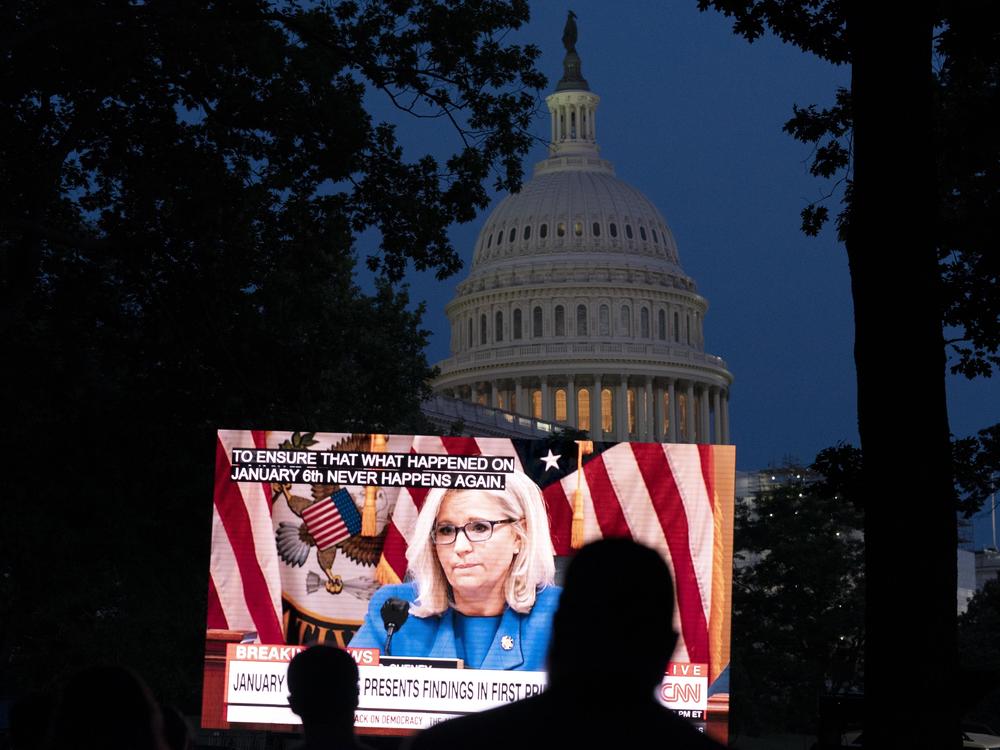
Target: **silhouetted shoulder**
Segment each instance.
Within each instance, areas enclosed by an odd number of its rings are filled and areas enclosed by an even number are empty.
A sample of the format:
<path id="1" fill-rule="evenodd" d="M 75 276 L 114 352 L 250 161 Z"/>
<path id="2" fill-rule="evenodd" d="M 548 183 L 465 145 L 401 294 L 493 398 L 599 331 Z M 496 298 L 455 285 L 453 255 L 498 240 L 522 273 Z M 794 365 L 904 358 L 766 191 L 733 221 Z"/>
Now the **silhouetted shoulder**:
<path id="1" fill-rule="evenodd" d="M 414 750 L 445 750 L 474 747 L 478 750 L 521 748 L 584 747 L 620 747 L 624 740 L 631 747 L 647 747 L 665 750 L 722 750 L 722 746 L 667 709 L 652 702 L 635 706 L 610 705 L 597 700 L 576 700 L 564 697 L 551 690 L 542 695 L 483 712 L 443 722 L 416 735 L 409 746 Z"/>
<path id="2" fill-rule="evenodd" d="M 413 737 L 408 746 L 414 750 L 426 750 L 474 747 L 478 750 L 488 750 L 495 747 L 531 747 L 534 743 L 532 739 L 547 736 L 541 726 L 535 726 L 548 714 L 549 702 L 545 694 L 490 710 L 446 721 L 425 730 Z"/>

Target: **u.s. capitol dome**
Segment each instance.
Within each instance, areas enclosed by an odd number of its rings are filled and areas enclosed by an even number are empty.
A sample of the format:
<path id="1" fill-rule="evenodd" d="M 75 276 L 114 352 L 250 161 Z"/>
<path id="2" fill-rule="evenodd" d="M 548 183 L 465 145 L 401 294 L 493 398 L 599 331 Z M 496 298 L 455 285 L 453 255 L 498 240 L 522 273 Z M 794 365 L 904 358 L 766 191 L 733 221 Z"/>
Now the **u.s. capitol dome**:
<path id="1" fill-rule="evenodd" d="M 551 118 L 549 157 L 536 165 L 532 179 L 517 193 L 507 196 L 488 217 L 476 241 L 471 271 L 445 309 L 451 325 L 450 358 L 438 363 L 440 374 L 433 384 L 436 393 L 498 409 L 507 419 L 586 429 L 595 440 L 729 443 L 728 396 L 733 378 L 722 359 L 704 351 L 704 322 L 708 304 L 681 266 L 676 242 L 661 213 L 644 194 L 617 177 L 612 163 L 600 157 L 596 135 L 599 98 L 583 78 L 574 34 L 566 42 L 563 78 L 546 100 Z"/>

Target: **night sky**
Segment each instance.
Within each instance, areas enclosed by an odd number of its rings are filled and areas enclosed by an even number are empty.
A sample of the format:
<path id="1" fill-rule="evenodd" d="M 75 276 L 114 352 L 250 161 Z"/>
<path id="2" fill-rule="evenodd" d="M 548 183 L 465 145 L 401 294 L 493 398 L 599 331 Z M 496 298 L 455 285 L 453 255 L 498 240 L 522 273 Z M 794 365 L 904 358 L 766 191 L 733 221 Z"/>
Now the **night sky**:
<path id="1" fill-rule="evenodd" d="M 852 308 L 846 254 L 831 230 L 811 239 L 799 232 L 799 211 L 833 186 L 807 174 L 810 148 L 780 131 L 795 104 L 829 106 L 837 87 L 849 85 L 849 69 L 825 63 L 769 36 L 751 45 L 731 32 L 731 21 L 713 11 L 698 13 L 695 0 L 680 2 L 533 2 L 531 23 L 510 38 L 539 45 L 550 93 L 561 74 L 561 35 L 568 8 L 577 12 L 583 75 L 601 99 L 597 121 L 601 155 L 614 163 L 619 177 L 643 191 L 663 213 L 678 242 L 681 264 L 711 304 L 706 318 L 706 350 L 724 358 L 735 377 L 730 403 L 731 434 L 742 471 L 782 464 L 787 458 L 809 463 L 818 450 L 841 441 L 857 444 Z M 953 433 L 963 436 L 1000 421 L 1000 402 L 994 382 L 950 378 L 949 405 Z M 413 298 L 428 301 L 425 323 L 433 335 L 428 357 L 434 363 L 448 356 L 449 325 L 442 309 L 466 271 L 442 283 L 427 275 L 411 275 Z M 443 153 L 458 146 L 440 123 L 422 128 L 407 122 L 399 136 L 413 152 Z M 487 211 L 474 223 L 453 228 L 452 238 L 467 264 Z M 885 384 L 886 399 L 905 398 L 906 351 L 900 351 L 899 381 Z M 542 103 L 534 131 L 541 138 L 548 135 L 549 117 Z M 526 161 L 527 171 L 547 154 L 541 142 Z M 828 202 L 832 215 L 839 210 L 837 200 Z M 893 346 L 892 332 L 886 332 L 885 346 Z M 987 541 L 986 525 L 976 534 Z"/>

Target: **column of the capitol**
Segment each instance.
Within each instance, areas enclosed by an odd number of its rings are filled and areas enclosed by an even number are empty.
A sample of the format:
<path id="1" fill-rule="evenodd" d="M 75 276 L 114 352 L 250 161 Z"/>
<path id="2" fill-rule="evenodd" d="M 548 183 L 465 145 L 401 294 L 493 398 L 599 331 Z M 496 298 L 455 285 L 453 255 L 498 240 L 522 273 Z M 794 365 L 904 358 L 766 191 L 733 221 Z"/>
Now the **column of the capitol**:
<path id="1" fill-rule="evenodd" d="M 653 431 L 653 439 L 657 442 L 664 442 L 665 437 L 663 428 L 664 422 L 663 386 L 661 381 L 656 381 L 654 389 L 653 418 L 654 422 Z"/>
<path id="2" fill-rule="evenodd" d="M 591 388 L 591 435 L 597 440 L 604 440 L 602 413 L 602 379 L 600 375 L 595 375 Z"/>
<path id="3" fill-rule="evenodd" d="M 566 395 L 566 410 L 567 424 L 574 429 L 578 429 L 577 408 L 577 402 L 575 384 L 575 379 L 573 375 L 567 376 Z"/>

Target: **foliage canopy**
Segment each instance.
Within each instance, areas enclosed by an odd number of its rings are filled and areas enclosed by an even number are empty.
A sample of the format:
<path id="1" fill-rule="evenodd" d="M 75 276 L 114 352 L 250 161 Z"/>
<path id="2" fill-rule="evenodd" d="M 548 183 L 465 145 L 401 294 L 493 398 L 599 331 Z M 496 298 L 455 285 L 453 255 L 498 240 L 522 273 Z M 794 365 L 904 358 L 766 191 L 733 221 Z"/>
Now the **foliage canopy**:
<path id="1" fill-rule="evenodd" d="M 0 402 L 5 421 L 0 449 L 22 477 L 5 501 L 0 527 L 0 588 L 8 613 L 0 633 L 0 656 L 12 679 L 31 683 L 98 659 L 131 662 L 170 700 L 192 700 L 203 636 L 214 430 L 220 427 L 426 430 L 418 409 L 432 372 L 423 354 L 427 334 L 401 283 L 409 267 L 446 277 L 461 266 L 446 229 L 486 206 L 489 188 L 516 189 L 543 77 L 533 66 L 539 51 L 504 39 L 529 18 L 527 0 L 217 1 L 34 0 L 3 5 L 0 21 L 0 326 L 9 377 Z M 396 134 L 415 118 L 440 121 L 444 154 L 409 154 Z M 358 237 L 378 237 L 365 259 L 376 280 L 373 293 L 364 293 L 355 278 Z"/>
<path id="2" fill-rule="evenodd" d="M 734 720 L 749 734 L 764 731 L 815 731 L 819 696 L 861 687 L 864 633 L 863 518 L 861 510 L 860 451 L 841 444 L 820 452 L 810 467 L 788 466 L 775 471 L 774 481 L 766 481 L 760 493 L 737 507 L 734 544 L 736 555 L 733 602 L 733 680 Z"/>
<path id="3" fill-rule="evenodd" d="M 1000 143 L 995 135 L 1000 127 L 1000 7 L 989 0 L 937 4 L 934 67 L 930 72 L 934 93 L 933 120 L 938 214 L 931 218 L 900 216 L 900 221 L 926 221 L 937 248 L 942 281 L 942 322 L 956 334 L 947 341 L 953 358 L 952 371 L 969 377 L 990 376 L 1000 365 L 1000 257 L 1000 229 L 995 218 L 1000 212 Z M 711 7 L 733 18 L 734 32 L 753 42 L 769 29 L 780 38 L 835 64 L 851 63 L 847 30 L 848 4 L 842 0 L 824 0 L 812 4 L 784 0 L 698 0 L 701 10 Z M 805 234 L 816 235 L 831 216 L 826 201 L 844 189 L 844 206 L 836 221 L 842 238 L 850 215 L 854 121 L 851 92 L 843 88 L 836 90 L 832 106 L 796 105 L 784 128 L 791 136 L 813 147 L 809 169 L 814 176 L 835 181 L 828 194 L 803 208 L 800 223 Z"/>

